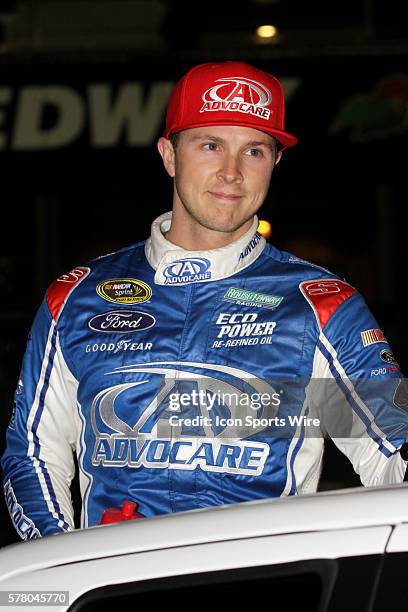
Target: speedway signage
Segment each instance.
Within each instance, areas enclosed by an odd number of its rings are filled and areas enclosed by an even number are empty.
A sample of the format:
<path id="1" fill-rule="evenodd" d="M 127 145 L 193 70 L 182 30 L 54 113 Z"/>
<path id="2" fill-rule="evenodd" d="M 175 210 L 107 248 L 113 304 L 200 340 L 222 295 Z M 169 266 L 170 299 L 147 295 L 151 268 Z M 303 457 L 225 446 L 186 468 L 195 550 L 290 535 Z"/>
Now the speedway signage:
<path id="1" fill-rule="evenodd" d="M 153 81 L 148 83 L 142 81 L 125 81 L 121 83 L 103 82 L 93 82 L 85 84 L 65 84 L 60 82 L 51 84 L 22 84 L 12 85 L 0 83 L 0 152 L 41 151 L 53 151 L 79 145 L 96 149 L 111 149 L 119 146 L 127 148 L 148 146 L 152 144 L 159 133 L 162 125 L 168 100 L 175 81 L 169 79 Z M 296 88 L 298 79 L 288 79 L 283 81 L 287 91 L 287 99 Z"/>
<path id="2" fill-rule="evenodd" d="M 0 86 L 0 151 L 8 150 L 17 151 L 53 150 L 69 146 L 86 134 L 89 145 L 96 148 L 109 148 L 117 146 L 124 136 L 126 147 L 150 145 L 156 135 L 162 122 L 168 98 L 174 81 L 158 81 L 152 83 L 146 93 L 143 82 L 126 82 L 116 87 L 108 83 L 89 84 L 82 92 L 72 86 L 59 84 L 51 85 L 28 85 L 20 87 Z"/>

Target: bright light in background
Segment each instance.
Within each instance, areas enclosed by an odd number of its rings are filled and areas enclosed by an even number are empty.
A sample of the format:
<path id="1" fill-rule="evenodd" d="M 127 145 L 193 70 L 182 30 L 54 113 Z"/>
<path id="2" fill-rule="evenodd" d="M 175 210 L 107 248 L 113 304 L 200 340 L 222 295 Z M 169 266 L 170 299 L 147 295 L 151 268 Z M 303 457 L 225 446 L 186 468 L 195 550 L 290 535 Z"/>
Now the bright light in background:
<path id="1" fill-rule="evenodd" d="M 257 230 L 263 237 L 268 238 L 271 236 L 271 225 L 268 221 L 262 220 L 260 220 L 258 225 L 258 229 Z"/>
<path id="2" fill-rule="evenodd" d="M 276 27 L 272 25 L 260 25 L 256 30 L 256 34 L 258 38 L 267 39 L 271 39 L 276 37 L 278 33 L 278 31 Z"/>

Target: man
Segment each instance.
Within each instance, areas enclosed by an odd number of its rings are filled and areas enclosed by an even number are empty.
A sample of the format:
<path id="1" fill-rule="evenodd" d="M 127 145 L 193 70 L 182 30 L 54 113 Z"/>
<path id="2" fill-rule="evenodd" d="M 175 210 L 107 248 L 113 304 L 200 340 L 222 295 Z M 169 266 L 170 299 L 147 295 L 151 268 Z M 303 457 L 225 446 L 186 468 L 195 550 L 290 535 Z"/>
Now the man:
<path id="1" fill-rule="evenodd" d="M 327 271 L 268 245 L 257 232 L 257 212 L 265 199 L 273 169 L 285 149 L 296 144 L 296 138 L 284 131 L 284 104 L 281 86 L 273 76 L 239 61 L 194 66 L 175 87 L 168 108 L 165 136 L 157 143 L 165 168 L 174 181 L 173 211 L 154 220 L 150 239 L 77 268 L 53 282 L 34 322 L 17 390 L 15 411 L 7 431 L 8 447 L 2 459 L 6 500 L 17 531 L 25 540 L 74 528 L 69 485 L 74 474 L 73 452 L 77 454 L 83 503 L 81 526 L 98 525 L 104 510 L 128 500 L 137 502 L 140 514 L 147 516 L 248 500 L 316 491 L 320 473 L 324 434 L 329 434 L 351 461 L 366 486 L 402 482 L 407 465 L 400 451 L 408 434 L 408 419 L 399 368 L 378 325 L 355 289 Z"/>

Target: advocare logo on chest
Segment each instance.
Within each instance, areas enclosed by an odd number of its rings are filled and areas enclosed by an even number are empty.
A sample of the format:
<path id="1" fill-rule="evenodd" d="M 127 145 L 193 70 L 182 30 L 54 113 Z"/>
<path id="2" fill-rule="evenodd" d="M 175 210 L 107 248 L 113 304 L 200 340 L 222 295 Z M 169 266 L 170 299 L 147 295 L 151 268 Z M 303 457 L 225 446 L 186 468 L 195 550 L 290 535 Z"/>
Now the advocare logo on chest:
<path id="1" fill-rule="evenodd" d="M 165 266 L 163 273 L 165 280 L 165 284 L 183 284 L 209 280 L 211 277 L 211 272 L 208 271 L 211 266 L 211 262 L 207 259 L 198 257 L 194 258 L 179 259 Z"/>

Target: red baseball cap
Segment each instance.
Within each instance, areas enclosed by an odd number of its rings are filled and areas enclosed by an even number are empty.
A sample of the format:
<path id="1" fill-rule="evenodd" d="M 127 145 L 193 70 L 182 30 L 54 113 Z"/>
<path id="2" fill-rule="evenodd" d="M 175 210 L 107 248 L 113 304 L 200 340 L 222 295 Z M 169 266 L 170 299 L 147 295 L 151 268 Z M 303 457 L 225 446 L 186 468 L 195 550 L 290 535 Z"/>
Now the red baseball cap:
<path id="1" fill-rule="evenodd" d="M 174 87 L 167 109 L 165 137 L 183 130 L 202 126 L 223 125 L 235 125 L 257 129 L 273 136 L 283 148 L 293 147 L 297 142 L 296 137 L 284 131 L 284 96 L 282 87 L 276 77 L 243 62 L 227 61 L 225 62 L 200 64 L 190 69 Z"/>

